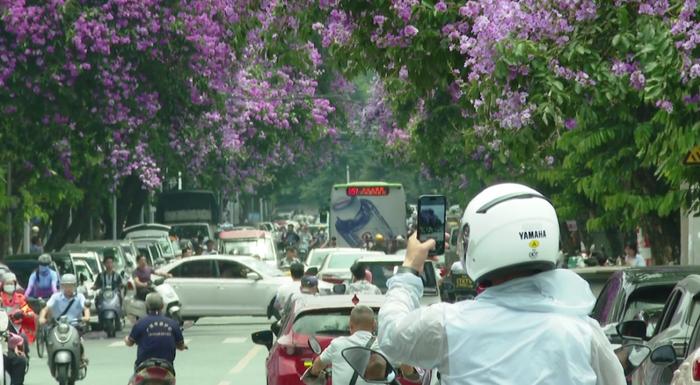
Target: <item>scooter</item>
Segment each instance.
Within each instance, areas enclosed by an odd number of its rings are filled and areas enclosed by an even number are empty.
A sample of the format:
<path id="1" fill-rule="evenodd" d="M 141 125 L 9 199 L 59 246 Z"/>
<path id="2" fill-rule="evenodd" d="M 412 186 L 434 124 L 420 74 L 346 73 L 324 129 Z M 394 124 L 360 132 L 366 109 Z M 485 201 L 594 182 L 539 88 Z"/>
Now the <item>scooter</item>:
<path id="1" fill-rule="evenodd" d="M 164 278 L 159 278 L 149 286 L 149 291 L 153 291 L 160 294 L 164 303 L 164 315 L 176 321 L 182 327 L 184 323 L 181 313 L 181 305 L 179 297 L 171 285 L 165 282 Z M 124 310 L 127 316 L 136 320 L 147 316 L 145 301 L 136 298 L 136 291 L 132 281 L 128 285 L 128 294 L 124 300 Z"/>
<path id="2" fill-rule="evenodd" d="M 137 367 L 134 374 L 127 385 L 145 385 L 149 384 L 166 385 L 176 385 L 174 366 L 168 361 L 160 359 L 152 358 L 144 361 Z"/>
<path id="3" fill-rule="evenodd" d="M 115 337 L 117 331 L 121 329 L 121 321 L 122 315 L 121 302 L 117 291 L 110 289 L 102 289 L 98 297 L 100 300 L 98 304 L 99 314 L 98 312 L 98 317 L 101 327 L 107 334 L 108 338 L 112 338 Z"/>
<path id="4" fill-rule="evenodd" d="M 60 385 L 74 385 L 75 382 L 85 378 L 87 373 L 87 362 L 82 362 L 81 351 L 81 337 L 77 328 L 69 323 L 67 316 L 61 316 L 54 327 L 48 332 L 47 339 L 47 347 L 48 363 L 51 374 L 57 380 Z"/>

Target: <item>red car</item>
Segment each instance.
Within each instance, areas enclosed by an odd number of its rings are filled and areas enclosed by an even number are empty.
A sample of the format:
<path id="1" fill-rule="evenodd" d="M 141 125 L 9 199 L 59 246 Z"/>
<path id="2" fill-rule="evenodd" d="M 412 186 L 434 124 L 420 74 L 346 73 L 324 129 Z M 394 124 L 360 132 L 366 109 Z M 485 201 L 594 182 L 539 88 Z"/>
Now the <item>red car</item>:
<path id="1" fill-rule="evenodd" d="M 355 305 L 353 301 L 354 296 L 348 295 L 329 295 L 309 298 L 296 302 L 285 318 L 281 320 L 280 334 L 273 344 L 273 333 L 268 330 L 257 332 L 252 335 L 253 342 L 266 346 L 270 350 L 266 362 L 267 385 L 304 385 L 300 380 L 301 375 L 311 366 L 315 355 L 308 345 L 308 339 L 313 334 L 320 343 L 321 347 L 325 349 L 335 337 L 349 335 L 349 316 L 352 309 Z M 377 314 L 381 305 L 385 302 L 385 297 L 381 295 L 358 295 L 359 303 L 372 307 Z M 331 385 L 332 381 L 330 377 L 326 385 Z M 415 385 L 415 383 L 401 381 L 402 383 Z"/>

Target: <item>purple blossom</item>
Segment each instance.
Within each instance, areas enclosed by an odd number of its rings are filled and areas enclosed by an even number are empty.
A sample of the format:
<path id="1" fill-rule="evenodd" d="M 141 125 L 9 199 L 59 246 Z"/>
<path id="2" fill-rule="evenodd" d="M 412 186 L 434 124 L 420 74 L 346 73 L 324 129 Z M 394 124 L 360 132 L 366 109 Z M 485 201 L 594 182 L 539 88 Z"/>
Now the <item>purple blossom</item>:
<path id="1" fill-rule="evenodd" d="M 445 12 L 447 9 L 447 4 L 442 0 L 439 1 L 439 2 L 435 4 L 435 10 L 438 12 Z"/>
<path id="2" fill-rule="evenodd" d="M 576 128 L 577 127 L 577 123 L 576 119 L 570 118 L 569 118 L 564 121 L 564 125 L 567 130 L 570 131 Z"/>
<path id="3" fill-rule="evenodd" d="M 635 89 L 639 91 L 641 91 L 645 86 L 646 80 L 644 75 L 641 71 L 637 70 L 630 75 L 630 85 Z"/>
<path id="4" fill-rule="evenodd" d="M 658 100 L 655 105 L 659 108 L 665 111 L 669 114 L 673 112 L 673 105 L 670 101 L 666 100 Z"/>
<path id="5" fill-rule="evenodd" d="M 408 79 L 408 75 L 409 75 L 407 67 L 405 65 L 401 67 L 399 71 L 399 78 L 404 81 Z"/>

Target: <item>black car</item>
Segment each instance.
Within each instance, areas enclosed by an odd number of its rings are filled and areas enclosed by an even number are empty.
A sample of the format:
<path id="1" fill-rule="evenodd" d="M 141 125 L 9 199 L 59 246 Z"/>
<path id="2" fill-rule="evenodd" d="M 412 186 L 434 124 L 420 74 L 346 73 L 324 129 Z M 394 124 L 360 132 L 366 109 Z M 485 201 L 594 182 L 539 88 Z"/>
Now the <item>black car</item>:
<path id="1" fill-rule="evenodd" d="M 655 266 L 649 267 L 631 268 L 620 270 L 612 274 L 601 291 L 591 314 L 592 318 L 596 319 L 605 330 L 607 335 L 612 339 L 618 335 L 615 328 L 620 322 L 636 319 L 647 321 L 647 337 L 651 337 L 658 322 L 667 299 L 676 284 L 688 275 L 700 273 L 700 266 Z"/>

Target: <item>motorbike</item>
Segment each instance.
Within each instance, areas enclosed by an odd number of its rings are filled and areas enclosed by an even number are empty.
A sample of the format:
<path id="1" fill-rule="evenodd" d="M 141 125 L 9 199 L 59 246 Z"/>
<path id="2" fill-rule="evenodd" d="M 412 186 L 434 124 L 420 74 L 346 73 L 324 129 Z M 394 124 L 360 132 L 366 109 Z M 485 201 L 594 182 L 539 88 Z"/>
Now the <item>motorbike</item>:
<path id="1" fill-rule="evenodd" d="M 159 278 L 150 284 L 148 289 L 152 292 L 156 292 L 160 294 L 164 303 L 164 315 L 176 321 L 182 327 L 184 323 L 181 313 L 181 303 L 177 294 L 171 285 L 165 282 L 165 278 Z M 147 314 L 145 303 L 143 300 L 136 298 L 136 291 L 131 281 L 128 285 L 130 293 L 124 300 L 124 311 L 126 315 L 136 320 L 145 317 Z"/>
<path id="2" fill-rule="evenodd" d="M 127 385 L 176 385 L 174 366 L 169 361 L 153 358 L 144 361 L 137 367 L 134 374 Z"/>
<path id="3" fill-rule="evenodd" d="M 117 291 L 110 289 L 102 289 L 98 298 L 99 298 L 98 308 L 99 310 L 98 315 L 99 323 L 109 338 L 115 337 L 117 331 L 121 329 L 122 322 L 121 321 L 122 315 L 121 302 Z"/>
<path id="4" fill-rule="evenodd" d="M 69 322 L 67 316 L 62 316 L 52 328 L 48 329 L 47 336 L 47 352 L 49 369 L 53 377 L 57 380 L 60 385 L 72 385 L 77 381 L 82 380 L 86 377 L 87 371 L 87 363 L 82 361 L 81 348 L 81 337 L 77 327 L 83 327 L 83 324 L 72 325 Z"/>

